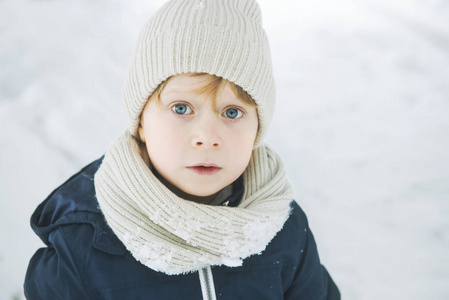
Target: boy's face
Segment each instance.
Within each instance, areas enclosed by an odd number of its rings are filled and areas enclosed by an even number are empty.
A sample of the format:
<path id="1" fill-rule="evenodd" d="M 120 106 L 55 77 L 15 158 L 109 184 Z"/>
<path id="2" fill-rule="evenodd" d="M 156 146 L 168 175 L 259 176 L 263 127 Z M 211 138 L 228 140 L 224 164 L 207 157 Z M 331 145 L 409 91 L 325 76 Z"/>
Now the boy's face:
<path id="1" fill-rule="evenodd" d="M 155 99 L 150 99 L 143 111 L 139 131 L 140 138 L 145 142 L 151 162 L 159 174 L 170 184 L 166 185 L 173 190 L 172 185 L 183 192 L 196 197 L 204 197 L 213 195 L 232 183 L 243 173 L 249 162 L 258 128 L 258 118 L 256 108 L 245 103 L 236 96 L 230 86 L 226 85 L 222 92 L 217 94 L 216 109 L 213 108 L 212 101 L 195 91 L 202 87 L 204 79 L 200 76 L 190 76 L 186 74 L 181 74 L 173 77 L 168 81 L 160 96 L 160 103 Z"/>

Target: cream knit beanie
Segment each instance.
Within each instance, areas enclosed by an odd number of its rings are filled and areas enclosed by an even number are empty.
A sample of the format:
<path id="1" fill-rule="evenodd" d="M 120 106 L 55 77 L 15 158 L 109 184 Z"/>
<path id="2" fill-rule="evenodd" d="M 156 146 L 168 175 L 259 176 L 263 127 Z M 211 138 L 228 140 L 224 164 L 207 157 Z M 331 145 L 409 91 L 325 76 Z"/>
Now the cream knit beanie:
<path id="1" fill-rule="evenodd" d="M 241 87 L 254 99 L 258 106 L 259 122 L 259 131 L 256 140 L 256 146 L 260 144 L 273 115 L 275 96 L 275 85 L 272 71 L 271 58 L 268 40 L 262 26 L 261 13 L 257 3 L 252 0 L 171 0 L 158 10 L 144 27 L 139 37 L 133 59 L 125 82 L 124 97 L 130 133 L 136 136 L 141 113 L 150 95 L 164 80 L 171 76 L 184 73 L 209 73 L 226 79 Z"/>

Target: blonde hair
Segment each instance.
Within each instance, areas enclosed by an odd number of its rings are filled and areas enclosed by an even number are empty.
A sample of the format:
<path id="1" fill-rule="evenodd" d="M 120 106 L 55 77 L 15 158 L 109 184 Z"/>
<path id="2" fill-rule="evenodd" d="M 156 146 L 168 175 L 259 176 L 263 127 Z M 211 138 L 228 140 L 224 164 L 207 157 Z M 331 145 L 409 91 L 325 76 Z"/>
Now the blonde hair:
<path id="1" fill-rule="evenodd" d="M 195 91 L 200 94 L 206 96 L 205 99 L 211 99 L 213 108 L 216 109 L 216 100 L 219 93 L 221 93 L 224 88 L 229 85 L 237 97 L 243 102 L 251 107 L 257 107 L 257 105 L 250 95 L 239 86 L 230 81 L 218 76 L 206 73 L 192 73 L 188 76 L 197 77 L 204 77 L 203 85 Z M 148 98 L 148 101 L 156 100 L 158 104 L 161 100 L 161 95 L 166 85 L 173 76 L 170 76 L 158 86 Z"/>

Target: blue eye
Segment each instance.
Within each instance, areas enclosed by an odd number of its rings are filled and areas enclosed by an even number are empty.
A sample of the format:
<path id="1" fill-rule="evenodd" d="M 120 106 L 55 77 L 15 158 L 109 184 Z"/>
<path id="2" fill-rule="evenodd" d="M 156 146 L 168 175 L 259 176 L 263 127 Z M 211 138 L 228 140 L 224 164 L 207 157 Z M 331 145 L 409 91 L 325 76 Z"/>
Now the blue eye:
<path id="1" fill-rule="evenodd" d="M 233 119 L 237 119 L 243 116 L 242 111 L 236 108 L 228 108 L 225 112 L 225 116 L 228 118 Z"/>
<path id="2" fill-rule="evenodd" d="M 190 107 L 188 105 L 184 104 L 177 104 L 173 106 L 172 110 L 176 113 L 181 115 L 190 114 L 192 111 Z"/>

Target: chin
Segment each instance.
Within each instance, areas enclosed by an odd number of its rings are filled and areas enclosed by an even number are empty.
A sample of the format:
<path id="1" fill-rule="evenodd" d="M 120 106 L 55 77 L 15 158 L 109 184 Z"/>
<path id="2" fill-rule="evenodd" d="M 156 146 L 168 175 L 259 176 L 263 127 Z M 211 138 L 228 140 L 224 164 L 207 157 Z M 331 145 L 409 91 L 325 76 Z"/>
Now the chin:
<path id="1" fill-rule="evenodd" d="M 193 191 L 191 192 L 184 192 L 192 196 L 197 197 L 207 197 L 215 195 L 219 190 L 211 192 L 206 192 L 203 190 L 200 192 Z"/>
<path id="2" fill-rule="evenodd" d="M 179 185 L 178 188 L 182 190 L 184 192 L 190 195 L 198 197 L 205 197 L 210 196 L 216 193 L 222 189 L 222 187 L 216 186 L 212 186 L 211 183 L 195 182 L 197 183 L 192 183 L 183 185 Z"/>

